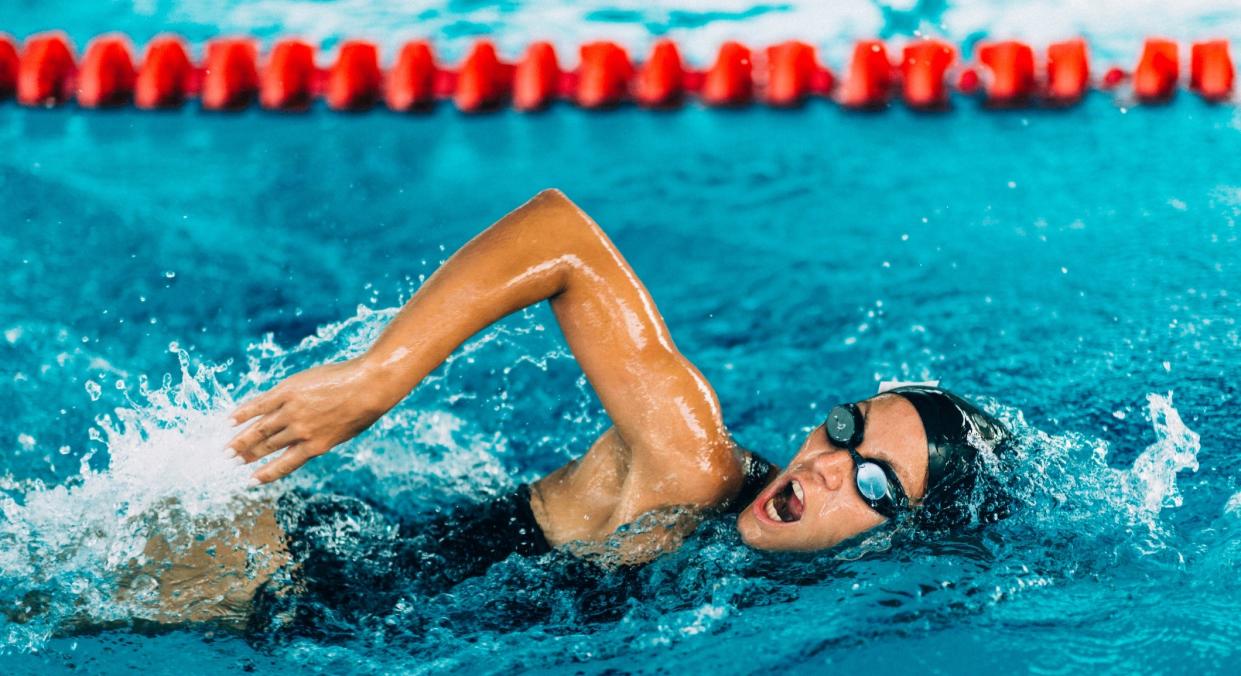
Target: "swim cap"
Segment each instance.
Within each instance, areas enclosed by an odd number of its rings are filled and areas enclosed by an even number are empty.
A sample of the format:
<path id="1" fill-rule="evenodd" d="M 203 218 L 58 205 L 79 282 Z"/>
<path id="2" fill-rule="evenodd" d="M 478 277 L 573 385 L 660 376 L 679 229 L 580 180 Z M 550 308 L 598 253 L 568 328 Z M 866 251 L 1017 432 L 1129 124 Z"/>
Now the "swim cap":
<path id="1" fill-rule="evenodd" d="M 1008 515 L 1009 503 L 985 466 L 980 450 L 998 454 L 1011 436 L 1000 421 L 958 396 L 938 387 L 918 385 L 893 388 L 884 393 L 901 396 L 911 403 L 918 412 L 926 435 L 928 448 L 928 468 L 926 492 L 916 513 L 920 524 L 936 529 L 957 529 L 971 525 L 990 523 Z"/>

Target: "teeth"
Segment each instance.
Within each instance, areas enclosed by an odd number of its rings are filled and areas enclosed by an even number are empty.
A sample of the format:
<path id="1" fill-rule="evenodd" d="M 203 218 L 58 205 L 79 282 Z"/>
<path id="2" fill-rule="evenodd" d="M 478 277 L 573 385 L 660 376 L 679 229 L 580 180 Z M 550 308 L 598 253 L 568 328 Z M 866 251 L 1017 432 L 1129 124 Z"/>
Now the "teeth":
<path id="1" fill-rule="evenodd" d="M 793 479 L 792 484 L 792 490 L 797 499 L 804 504 L 804 493 L 802 488 L 799 482 Z"/>
<path id="2" fill-rule="evenodd" d="M 778 522 L 783 522 L 779 515 L 774 504 L 774 499 L 769 499 L 765 506 L 765 511 L 770 518 Z"/>

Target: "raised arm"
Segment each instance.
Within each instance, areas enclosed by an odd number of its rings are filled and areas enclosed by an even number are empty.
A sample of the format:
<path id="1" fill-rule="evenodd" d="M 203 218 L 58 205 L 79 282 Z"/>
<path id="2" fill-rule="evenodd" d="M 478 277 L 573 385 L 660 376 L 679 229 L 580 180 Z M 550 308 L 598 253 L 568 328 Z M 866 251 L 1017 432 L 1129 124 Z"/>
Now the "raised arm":
<path id="1" fill-rule="evenodd" d="M 706 380 L 677 350 L 650 295 L 603 231 L 559 191 L 545 190 L 466 244 L 426 281 L 365 354 L 351 361 L 317 367 L 293 376 L 236 409 L 235 422 L 259 419 L 231 442 L 230 447 L 246 463 L 286 449 L 254 475 L 263 483 L 283 476 L 364 430 L 403 398 L 465 340 L 493 322 L 519 309 L 548 298 L 570 347 L 642 473 L 692 485 L 690 474 L 720 466 L 712 460 L 733 452 L 733 444 L 724 427 L 717 398 Z"/>

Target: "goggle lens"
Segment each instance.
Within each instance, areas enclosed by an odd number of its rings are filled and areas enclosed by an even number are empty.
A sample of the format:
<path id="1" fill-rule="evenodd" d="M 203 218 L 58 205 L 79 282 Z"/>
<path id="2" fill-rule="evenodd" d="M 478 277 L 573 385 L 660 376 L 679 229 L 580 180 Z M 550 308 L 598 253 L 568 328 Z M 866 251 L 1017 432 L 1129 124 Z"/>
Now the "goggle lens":
<path id="1" fill-rule="evenodd" d="M 862 416 L 857 406 L 852 404 L 837 405 L 831 410 L 825 423 L 826 431 L 830 441 L 841 448 L 855 447 L 861 443 L 864 424 Z"/>
<path id="2" fill-rule="evenodd" d="M 862 496 L 870 501 L 878 501 L 891 498 L 891 489 L 886 474 L 879 465 L 869 462 L 864 462 L 857 465 L 857 487 Z"/>

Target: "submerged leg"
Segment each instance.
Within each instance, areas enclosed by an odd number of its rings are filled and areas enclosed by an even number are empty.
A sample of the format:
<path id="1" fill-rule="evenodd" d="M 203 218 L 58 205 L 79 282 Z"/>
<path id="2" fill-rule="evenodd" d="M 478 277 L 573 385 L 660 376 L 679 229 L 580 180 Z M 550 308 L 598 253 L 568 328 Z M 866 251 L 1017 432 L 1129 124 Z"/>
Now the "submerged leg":
<path id="1" fill-rule="evenodd" d="M 128 579 L 120 598 L 122 602 L 141 599 L 143 610 L 137 617 L 159 625 L 212 622 L 239 628 L 244 627 L 254 595 L 289 558 L 285 535 L 276 518 L 274 504 L 254 504 L 230 521 L 205 524 L 213 536 L 201 538 L 185 533 L 175 533 L 170 536 L 159 535 L 148 540 L 143 554 L 147 562 Z"/>
<path id="2" fill-rule="evenodd" d="M 193 522 L 192 528 L 183 527 L 187 520 L 174 515 L 176 509 L 161 510 L 141 557 L 130 562 L 119 575 L 113 603 L 126 611 L 101 617 L 85 608 L 61 624 L 58 634 L 88 633 L 111 628 L 128 627 L 149 631 L 167 630 L 194 623 L 209 623 L 231 629 L 243 630 L 248 619 L 255 594 L 289 559 L 286 534 L 278 522 L 273 502 L 250 503 L 230 518 Z"/>

